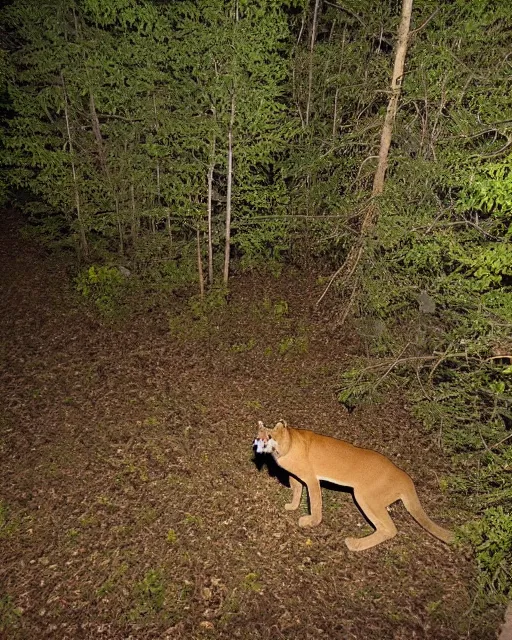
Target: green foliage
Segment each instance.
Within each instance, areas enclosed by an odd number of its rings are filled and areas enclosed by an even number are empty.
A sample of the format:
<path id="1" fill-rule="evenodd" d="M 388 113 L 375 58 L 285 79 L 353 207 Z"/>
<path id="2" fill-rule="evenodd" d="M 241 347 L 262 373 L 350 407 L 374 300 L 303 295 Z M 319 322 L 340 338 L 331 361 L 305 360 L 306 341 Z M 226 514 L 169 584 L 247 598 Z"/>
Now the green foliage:
<path id="1" fill-rule="evenodd" d="M 73 246 L 73 242 L 68 235 L 63 234 L 63 229 L 68 229 L 68 222 L 64 216 L 55 214 L 50 216 L 46 207 L 33 206 L 26 208 L 31 214 L 26 225 L 24 225 L 21 231 L 22 237 L 32 240 L 47 249 L 53 250 L 58 249 L 66 249 Z"/>
<path id="2" fill-rule="evenodd" d="M 8 511 L 6 504 L 2 501 L 0 501 L 0 530 L 4 528 L 5 527 L 7 523 L 8 517 L 7 515 Z"/>
<path id="3" fill-rule="evenodd" d="M 503 366 L 471 359 L 464 357 L 465 363 L 448 357 L 428 377 L 422 389 L 415 389 L 411 396 L 414 402 L 414 412 L 430 430 L 441 435 L 444 443 L 453 453 L 462 454 L 485 451 L 507 437 L 507 425 L 512 418 L 512 385 L 503 378 Z M 478 472 L 483 472 L 481 466 Z M 504 482 L 507 477 L 503 475 Z"/>
<path id="4" fill-rule="evenodd" d="M 168 544 L 173 545 L 177 543 L 178 538 L 177 534 L 173 529 L 169 529 L 166 536 L 166 540 Z"/>
<path id="5" fill-rule="evenodd" d="M 231 346 L 231 350 L 235 353 L 246 353 L 253 350 L 256 345 L 256 341 L 254 338 L 250 338 L 247 342 L 243 343 L 236 343 Z"/>
<path id="6" fill-rule="evenodd" d="M 198 81 L 185 83 L 182 89 L 184 107 L 180 108 L 185 124 L 190 118 L 190 126 L 181 133 L 186 149 L 190 149 L 190 135 L 197 131 L 199 149 L 183 160 L 188 164 L 200 153 L 204 158 L 198 168 L 204 182 L 204 168 L 212 159 L 211 150 L 215 144 L 213 179 L 220 195 L 226 195 L 226 145 L 232 110 L 234 106 L 233 137 L 233 155 L 235 166 L 233 190 L 233 242 L 241 251 L 246 264 L 253 264 L 255 260 L 279 259 L 287 247 L 287 225 L 278 216 L 287 212 L 289 196 L 279 158 L 295 129 L 284 99 L 288 71 L 287 51 L 289 47 L 287 18 L 283 4 L 265 0 L 238 5 L 235 13 L 231 3 L 220 0 L 176 3 L 172 10 L 178 42 L 183 43 L 184 50 L 174 68 L 181 80 L 193 76 Z"/>
<path id="7" fill-rule="evenodd" d="M 308 337 L 304 332 L 296 336 L 289 336 L 282 339 L 278 345 L 277 350 L 280 356 L 291 355 L 298 355 L 306 353 L 308 350 Z"/>
<path id="8" fill-rule="evenodd" d="M 191 339 L 203 339 L 208 337 L 214 329 L 217 321 L 216 318 L 226 306 L 227 302 L 225 289 L 222 287 L 214 287 L 203 297 L 196 295 L 192 296 L 188 299 L 186 308 L 177 314 L 171 315 L 169 322 L 169 327 L 172 335 L 179 337 Z"/>
<path id="9" fill-rule="evenodd" d="M 512 596 L 512 515 L 501 507 L 494 507 L 486 510 L 482 518 L 461 528 L 463 538 L 469 541 L 475 549 L 478 568 L 478 575 L 477 579 L 480 591 L 489 600 L 493 600 L 503 603 L 508 602 Z"/>
<path id="10" fill-rule="evenodd" d="M 357 272 L 360 286 L 354 307 L 356 322 L 369 356 L 343 375 L 338 397 L 350 408 L 361 402 L 375 401 L 377 393 L 391 387 L 407 393 L 416 414 L 442 446 L 453 455 L 454 469 L 448 485 L 481 519 L 472 525 L 470 538 L 480 570 L 479 593 L 496 598 L 510 596 L 510 522 L 506 514 L 511 507 L 509 436 L 512 419 L 512 389 L 510 375 L 512 348 L 512 254 L 511 238 L 512 204 L 510 137 L 512 114 L 509 73 L 502 61 L 509 55 L 505 25 L 512 19 L 512 7 L 484 0 L 478 3 L 455 2 L 443 5 L 424 30 L 411 41 L 399 112 L 396 119 L 385 192 L 379 201 L 379 218 Z M 415 3 L 414 18 L 418 25 L 433 14 L 427 2 Z M 369 130 L 361 144 L 372 144 Z M 492 50 L 483 42 L 492 38 Z"/>
<path id="11" fill-rule="evenodd" d="M 350 407 L 362 401 L 375 400 L 375 394 L 387 387 L 406 389 L 415 413 L 448 451 L 454 454 L 454 475 L 449 483 L 451 490 L 465 499 L 470 508 L 481 515 L 480 542 L 475 547 L 475 556 L 482 572 L 479 578 L 479 592 L 487 598 L 494 588 L 496 599 L 504 590 L 504 577 L 497 578 L 494 573 L 503 560 L 497 539 L 502 540 L 502 523 L 489 508 L 511 509 L 512 503 L 508 462 L 501 450 L 506 442 L 512 420 L 512 388 L 509 374 L 512 330 L 510 264 L 511 250 L 505 227 L 500 227 L 506 235 L 492 241 L 452 210 L 433 211 L 428 216 L 428 206 L 419 211 L 407 205 L 415 184 L 413 173 L 404 193 L 394 179 L 390 179 L 389 192 L 382 201 L 382 216 L 362 270 L 363 295 L 359 298 L 359 311 L 367 326 L 383 324 L 384 331 L 374 331 L 367 343 L 379 359 L 374 367 L 357 366 L 343 376 L 339 399 Z M 484 212 L 472 210 L 472 216 L 478 215 L 483 225 Z M 500 231 L 495 224 L 493 234 Z"/>
<path id="12" fill-rule="evenodd" d="M 8 538 L 12 536 L 19 530 L 20 524 L 20 520 L 17 518 L 12 516 L 11 511 L 8 506 L 4 501 L 0 500 L 0 540 Z"/>
<path id="13" fill-rule="evenodd" d="M 262 585 L 260 581 L 260 575 L 257 573 L 249 573 L 243 578 L 242 586 L 245 590 L 258 593 L 262 591 Z"/>
<path id="14" fill-rule="evenodd" d="M 280 319 L 288 316 L 289 311 L 288 302 L 285 300 L 279 300 L 273 304 L 272 309 L 273 314 L 276 319 Z M 267 299 L 264 304 L 268 307 L 270 306 L 271 302 Z"/>
<path id="15" fill-rule="evenodd" d="M 163 575 L 161 571 L 151 569 L 146 573 L 141 581 L 136 584 L 135 589 L 135 596 L 137 603 L 130 613 L 130 618 L 133 620 L 143 617 L 155 615 L 163 609 L 165 601 L 165 595 L 166 589 Z"/>
<path id="16" fill-rule="evenodd" d="M 502 284 L 503 277 L 512 276 L 512 243 L 510 244 L 497 244 L 483 248 L 473 259 L 469 265 L 475 268 L 473 275 L 478 281 L 478 288 L 483 291 L 488 291 L 491 287 Z"/>
<path id="17" fill-rule="evenodd" d="M 192 254 L 196 229 L 206 231 L 207 171 L 213 165 L 213 249 L 222 252 L 225 214 L 228 131 L 234 105 L 233 148 L 235 168 L 233 191 L 233 241 L 248 264 L 280 260 L 288 246 L 288 225 L 282 220 L 290 200 L 281 158 L 296 127 L 285 99 L 289 69 L 290 38 L 286 3 L 264 0 L 234 5 L 230 0 L 199 0 L 162 4 L 139 0 L 36 2 L 32 0 L 15 0 L 0 13 L 0 24 L 17 38 L 17 46 L 7 53 L 5 85 L 9 111 L 2 134 L 0 159 L 8 187 L 28 193 L 31 207 L 38 210 L 38 229 L 45 241 L 75 245 L 82 260 L 108 263 L 111 252 L 119 252 L 136 261 L 148 248 L 147 235 L 157 237 L 155 249 L 165 243 L 170 254 L 177 245 Z"/>
<path id="18" fill-rule="evenodd" d="M 459 209 L 463 212 L 480 211 L 489 221 L 489 225 L 494 233 L 499 233 L 508 238 L 512 237 L 512 153 L 502 161 L 484 164 L 471 182 L 462 192 L 459 199 Z"/>
<path id="19" fill-rule="evenodd" d="M 221 287 L 213 289 L 204 297 L 194 296 L 189 299 L 188 305 L 193 318 L 196 320 L 208 319 L 220 309 L 224 308 L 226 304 L 226 291 Z"/>
<path id="20" fill-rule="evenodd" d="M 148 301 L 156 300 L 156 304 L 170 294 L 181 291 L 189 291 L 193 285 L 197 289 L 197 263 L 196 248 L 192 243 L 185 241 L 179 242 L 175 240 L 170 247 L 169 238 L 160 234 L 146 234 L 141 234 L 131 258 L 131 263 L 134 269 L 134 276 L 140 289 L 145 291 Z"/>
<path id="21" fill-rule="evenodd" d="M 0 631 L 4 632 L 8 632 L 8 630 L 16 627 L 23 612 L 21 608 L 16 607 L 12 599 L 9 595 L 3 595 L 0 599 Z"/>
<path id="22" fill-rule="evenodd" d="M 337 389 L 337 398 L 347 409 L 351 410 L 360 405 L 375 403 L 381 399 L 381 394 L 382 390 L 378 388 L 378 372 L 365 370 L 361 363 L 359 366 L 353 366 L 342 373 L 340 377 L 339 387 Z"/>
<path id="23" fill-rule="evenodd" d="M 81 272 L 76 279 L 76 289 L 79 294 L 85 298 L 93 302 L 100 312 L 107 317 L 111 317 L 118 312 L 124 296 L 126 292 L 126 277 L 122 275 L 119 269 L 115 267 L 92 265 Z"/>

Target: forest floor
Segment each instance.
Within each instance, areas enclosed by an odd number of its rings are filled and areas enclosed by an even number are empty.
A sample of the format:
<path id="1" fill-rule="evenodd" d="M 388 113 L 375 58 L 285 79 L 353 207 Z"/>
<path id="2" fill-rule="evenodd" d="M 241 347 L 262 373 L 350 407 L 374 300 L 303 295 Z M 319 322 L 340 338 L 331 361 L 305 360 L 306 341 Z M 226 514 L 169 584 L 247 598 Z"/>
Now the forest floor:
<path id="1" fill-rule="evenodd" d="M 363 348 L 349 330 L 332 335 L 311 309 L 321 290 L 314 277 L 288 276 L 275 279 L 247 275 L 233 281 L 229 306 L 218 310 L 210 322 L 177 313 L 147 312 L 110 326 L 78 302 L 65 264 L 19 236 L 16 217 L 4 215 L 0 237 L 0 393 L 0 637 L 18 639 L 146 639 L 254 638 L 264 639 L 495 639 L 500 612 L 475 610 L 471 589 L 475 568 L 467 555 L 432 538 L 398 505 L 391 508 L 400 533 L 393 540 L 360 554 L 347 551 L 343 538 L 371 531 L 348 493 L 324 489 L 324 522 L 312 530 L 298 528 L 299 513 L 283 511 L 291 491 L 254 463 L 252 445 L 258 419 L 271 424 L 282 417 L 295 427 L 311 428 L 383 452 L 413 476 L 426 511 L 447 527 L 463 523 L 466 514 L 439 489 L 440 480 L 449 470 L 449 460 L 411 418 L 402 398 L 389 398 L 385 403 L 345 412 L 334 394 L 340 373 Z"/>

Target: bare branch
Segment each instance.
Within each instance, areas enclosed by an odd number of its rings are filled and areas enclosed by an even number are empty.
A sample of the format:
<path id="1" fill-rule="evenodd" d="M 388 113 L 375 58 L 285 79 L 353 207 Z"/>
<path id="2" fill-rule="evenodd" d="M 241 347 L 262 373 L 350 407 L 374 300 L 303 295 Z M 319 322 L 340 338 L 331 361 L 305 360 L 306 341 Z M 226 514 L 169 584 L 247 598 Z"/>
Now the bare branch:
<path id="1" fill-rule="evenodd" d="M 424 29 L 429 22 L 438 14 L 442 7 L 438 7 L 420 26 L 410 32 L 410 37 L 414 36 L 415 35 L 423 29 Z"/>

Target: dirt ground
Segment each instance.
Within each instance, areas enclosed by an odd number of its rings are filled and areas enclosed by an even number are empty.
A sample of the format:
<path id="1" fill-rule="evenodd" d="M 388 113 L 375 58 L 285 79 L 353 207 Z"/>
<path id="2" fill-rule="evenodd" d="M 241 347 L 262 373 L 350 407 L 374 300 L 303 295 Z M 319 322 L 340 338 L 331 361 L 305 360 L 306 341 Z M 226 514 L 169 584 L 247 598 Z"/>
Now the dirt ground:
<path id="1" fill-rule="evenodd" d="M 401 398 L 347 413 L 336 400 L 335 390 L 339 373 L 361 349 L 348 330 L 332 336 L 311 309 L 321 290 L 312 276 L 266 280 L 249 275 L 234 280 L 229 307 L 216 313 L 212 322 L 169 320 L 169 314 L 148 311 L 114 327 L 102 323 L 94 313 L 77 304 L 65 265 L 19 236 L 16 218 L 10 215 L 1 221 L 0 264 L 1 405 L 0 410 L 0 637 L 18 639 L 201 639 L 429 639 L 496 638 L 500 612 L 476 613 L 470 589 L 475 567 L 464 552 L 448 548 L 421 529 L 398 504 L 391 509 L 400 534 L 393 540 L 360 554 L 347 551 L 343 538 L 371 531 L 347 492 L 324 489 L 324 522 L 316 529 L 299 530 L 298 514 L 283 511 L 290 491 L 253 462 L 252 442 L 258 419 L 270 424 L 283 417 L 292 425 L 312 429 L 382 451 L 413 476 L 426 511 L 440 523 L 453 528 L 464 521 L 464 513 L 438 487 L 450 461 L 413 422 Z"/>

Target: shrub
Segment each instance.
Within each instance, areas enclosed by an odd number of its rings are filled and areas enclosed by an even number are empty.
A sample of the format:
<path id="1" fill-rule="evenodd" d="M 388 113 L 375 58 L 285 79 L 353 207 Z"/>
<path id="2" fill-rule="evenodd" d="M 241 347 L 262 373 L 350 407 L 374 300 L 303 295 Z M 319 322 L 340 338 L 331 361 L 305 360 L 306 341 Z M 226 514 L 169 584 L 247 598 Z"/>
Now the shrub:
<path id="1" fill-rule="evenodd" d="M 118 268 L 110 266 L 105 266 L 91 265 L 80 273 L 76 279 L 76 290 L 85 298 L 93 302 L 102 315 L 109 317 L 113 316 L 118 312 L 127 287 L 127 279 Z"/>

